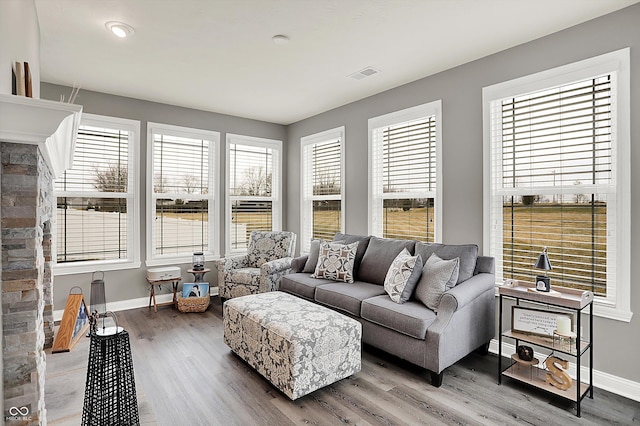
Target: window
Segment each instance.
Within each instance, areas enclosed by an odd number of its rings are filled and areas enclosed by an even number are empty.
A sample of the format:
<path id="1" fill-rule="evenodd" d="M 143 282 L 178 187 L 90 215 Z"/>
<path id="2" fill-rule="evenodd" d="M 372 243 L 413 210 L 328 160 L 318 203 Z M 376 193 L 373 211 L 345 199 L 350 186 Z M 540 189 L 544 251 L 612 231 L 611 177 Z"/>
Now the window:
<path id="1" fill-rule="evenodd" d="M 281 229 L 281 160 L 282 142 L 274 140 L 229 134 L 227 138 L 227 232 L 227 253 L 246 251 L 249 236 L 251 231 L 258 230 L 268 231 Z"/>
<path id="2" fill-rule="evenodd" d="M 149 175 L 148 180 L 148 191 L 150 198 L 148 205 L 149 217 L 147 230 L 148 234 L 148 265 L 181 262 L 190 262 L 194 252 L 204 252 L 206 260 L 219 253 L 219 227 L 216 218 L 216 197 L 217 168 L 216 161 L 219 149 L 219 133 L 215 132 L 153 123 L 148 123 Z"/>
<path id="3" fill-rule="evenodd" d="M 441 100 L 374 118 L 369 119 L 369 232 L 373 235 L 390 238 L 413 239 L 428 242 L 436 242 L 441 234 L 441 163 L 440 158 L 441 146 Z"/>
<path id="4" fill-rule="evenodd" d="M 532 268 L 538 255 L 547 246 L 552 269 L 549 273 L 552 284 L 593 291 L 596 296 L 596 313 L 630 321 L 629 290 L 629 229 L 630 224 L 629 189 L 630 180 L 629 159 L 629 101 L 628 49 L 484 89 L 486 156 L 485 191 L 489 196 L 485 211 L 485 241 L 489 241 L 489 254 L 496 257 L 497 280 L 512 278 L 528 281 L 542 272 Z"/>
<path id="5" fill-rule="evenodd" d="M 309 251 L 311 238 L 317 238 L 331 240 L 337 232 L 342 232 L 344 228 L 343 192 L 344 184 L 344 166 L 343 157 L 344 127 L 339 128 L 301 138 L 301 165 L 302 187 L 301 216 L 301 251 L 305 253 Z"/>
<path id="6" fill-rule="evenodd" d="M 139 219 L 137 194 L 138 178 L 136 163 L 137 155 L 136 148 L 139 144 L 139 123 L 135 121 L 87 114 L 83 114 L 77 135 L 73 165 L 54 184 L 54 191 L 57 198 L 56 230 L 57 234 L 56 255 L 56 275 L 92 271 L 98 268 L 104 270 L 139 266 L 139 239 L 137 231 Z"/>

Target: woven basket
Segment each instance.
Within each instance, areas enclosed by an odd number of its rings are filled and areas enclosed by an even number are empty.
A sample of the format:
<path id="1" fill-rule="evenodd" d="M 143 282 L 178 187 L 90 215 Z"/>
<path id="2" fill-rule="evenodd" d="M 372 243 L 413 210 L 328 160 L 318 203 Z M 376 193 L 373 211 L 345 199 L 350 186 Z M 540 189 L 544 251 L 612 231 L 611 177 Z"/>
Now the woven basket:
<path id="1" fill-rule="evenodd" d="M 177 307 L 180 312 L 202 312 L 206 311 L 209 305 L 210 301 L 210 296 L 208 293 L 203 297 L 194 297 L 184 298 L 179 295 L 177 301 Z"/>

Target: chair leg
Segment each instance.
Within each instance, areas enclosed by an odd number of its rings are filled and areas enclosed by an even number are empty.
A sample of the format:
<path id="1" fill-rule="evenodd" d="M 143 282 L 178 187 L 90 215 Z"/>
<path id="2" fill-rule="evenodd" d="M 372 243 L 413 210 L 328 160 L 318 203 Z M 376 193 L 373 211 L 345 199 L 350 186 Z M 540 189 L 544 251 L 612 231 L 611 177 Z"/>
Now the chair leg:
<path id="1" fill-rule="evenodd" d="M 431 378 L 431 384 L 435 387 L 440 387 L 442 384 L 444 371 L 440 372 L 441 373 L 430 372 Z"/>

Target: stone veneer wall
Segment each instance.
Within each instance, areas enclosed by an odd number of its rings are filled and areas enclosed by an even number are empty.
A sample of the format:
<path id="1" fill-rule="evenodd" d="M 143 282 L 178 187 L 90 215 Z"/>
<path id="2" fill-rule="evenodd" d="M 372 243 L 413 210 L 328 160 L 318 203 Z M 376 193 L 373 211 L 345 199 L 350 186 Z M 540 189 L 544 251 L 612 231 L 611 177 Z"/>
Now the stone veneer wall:
<path id="1" fill-rule="evenodd" d="M 2 295 L 4 412 L 5 420 L 11 420 L 11 424 L 46 424 L 46 413 L 44 401 L 45 359 L 44 347 L 52 345 L 54 328 L 51 262 L 51 227 L 55 206 L 52 173 L 35 145 L 1 142 L 1 192 L 2 272 L 1 277 Z M 11 417 L 9 413 L 10 407 L 27 408 L 29 414 Z"/>

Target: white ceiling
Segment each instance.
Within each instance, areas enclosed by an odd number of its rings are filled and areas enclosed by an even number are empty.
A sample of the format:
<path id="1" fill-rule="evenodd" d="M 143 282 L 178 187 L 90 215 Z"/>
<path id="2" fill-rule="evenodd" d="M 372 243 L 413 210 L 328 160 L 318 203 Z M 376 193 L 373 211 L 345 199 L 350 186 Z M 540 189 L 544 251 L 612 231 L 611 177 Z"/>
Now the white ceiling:
<path id="1" fill-rule="evenodd" d="M 36 0 L 41 32 L 41 81 L 96 91 L 278 123 L 289 124 L 328 110 L 543 36 L 633 4 L 638 0 L 189 0 Z M 135 35 L 119 40 L 105 29 L 105 22 L 123 21 L 135 28 Z M 360 81 L 346 77 L 369 66 L 381 71 Z M 271 38 L 279 33 L 291 38 L 287 45 L 276 45 Z M 81 104 L 82 90 L 76 102 Z"/>

